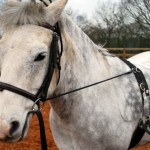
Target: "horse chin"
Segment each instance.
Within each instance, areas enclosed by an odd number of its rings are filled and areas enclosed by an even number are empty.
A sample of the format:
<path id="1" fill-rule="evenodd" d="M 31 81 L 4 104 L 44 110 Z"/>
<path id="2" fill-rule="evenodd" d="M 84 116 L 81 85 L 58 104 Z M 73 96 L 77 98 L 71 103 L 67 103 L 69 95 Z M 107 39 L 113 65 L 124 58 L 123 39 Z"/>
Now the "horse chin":
<path id="1" fill-rule="evenodd" d="M 11 143 L 12 142 L 19 142 L 23 140 L 23 139 L 27 137 L 28 129 L 28 125 L 29 127 L 28 122 L 25 126 L 24 124 L 24 130 L 23 128 L 24 132 L 23 130 L 21 134 L 17 134 L 13 136 L 6 136 L 5 139 L 1 140 L 3 141 Z"/>
<path id="2" fill-rule="evenodd" d="M 23 131 L 20 133 L 18 133 L 12 136 L 6 136 L 3 140 L 3 141 L 11 143 L 11 142 L 14 143 L 12 142 L 17 142 L 21 141 L 27 136 L 28 130 L 27 125 L 25 125 L 24 132 Z"/>
<path id="3" fill-rule="evenodd" d="M 20 140 L 20 136 L 16 135 L 18 136 L 14 136 L 10 137 L 12 136 L 7 136 L 3 141 L 11 143 L 12 142 L 19 142 Z"/>
<path id="4" fill-rule="evenodd" d="M 25 122 L 23 127 L 22 128 L 21 133 L 19 133 L 19 132 L 12 136 L 6 136 L 5 139 L 1 140 L 7 142 L 17 142 L 22 141 L 25 137 L 26 139 L 29 127 L 29 121 L 30 123 L 31 116 L 28 118 L 27 119 Z"/>
<path id="5" fill-rule="evenodd" d="M 29 128 L 30 121 L 31 119 L 31 117 L 32 116 L 28 117 L 24 124 L 23 129 L 22 127 L 22 132 L 20 137 L 19 140 L 20 141 L 27 137 L 28 132 Z"/>

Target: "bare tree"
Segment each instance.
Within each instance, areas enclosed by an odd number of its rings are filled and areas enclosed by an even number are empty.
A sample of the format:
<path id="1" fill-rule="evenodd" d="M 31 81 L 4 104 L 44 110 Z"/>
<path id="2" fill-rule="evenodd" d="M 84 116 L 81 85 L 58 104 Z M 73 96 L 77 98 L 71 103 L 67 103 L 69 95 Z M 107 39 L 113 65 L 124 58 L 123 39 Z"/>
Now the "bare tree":
<path id="1" fill-rule="evenodd" d="M 89 24 L 90 26 L 84 30 L 94 42 L 98 44 L 101 42 L 102 46 L 105 43 L 107 43 L 107 47 L 111 46 L 115 38 L 118 47 L 119 46 L 123 46 L 123 39 L 126 38 L 129 33 L 127 35 L 127 29 L 125 26 L 125 22 L 127 15 L 127 14 L 123 12 L 122 5 L 121 5 L 114 3 L 106 2 L 103 4 L 98 3 L 96 11 L 97 12 L 93 15 L 95 16 L 96 24 Z"/>
<path id="2" fill-rule="evenodd" d="M 143 46 L 142 47 L 150 45 L 150 44 L 148 44 L 150 29 L 150 11 L 150 4 L 149 0 L 121 0 L 121 3 L 116 3 L 118 4 L 107 2 L 106 0 L 104 4 L 97 3 L 97 7 L 95 13 L 90 21 L 89 18 L 86 14 L 80 14 L 80 15 L 76 12 L 70 10 L 69 14 L 72 16 L 77 23 L 83 30 L 96 44 L 99 44 L 104 45 L 106 42 L 106 47 L 125 47 L 129 46 L 132 47 L 136 46 L 139 47 Z"/>
<path id="3" fill-rule="evenodd" d="M 135 22 L 134 24 L 138 24 L 135 26 L 138 27 L 138 32 L 139 36 L 146 37 L 148 37 L 150 33 L 150 1 L 148 0 L 122 0 L 122 4 L 124 7 L 129 16 L 129 20 L 127 21 L 131 20 L 132 23 Z"/>
<path id="4" fill-rule="evenodd" d="M 116 27 L 116 22 L 115 18 L 117 13 L 117 5 L 113 4 L 111 6 L 108 2 L 103 4 L 102 5 L 100 4 L 99 3 L 96 11 L 96 13 L 97 26 L 99 29 L 103 29 L 101 31 L 101 35 L 106 38 L 108 47 L 110 44 L 111 39 L 114 31 Z"/>

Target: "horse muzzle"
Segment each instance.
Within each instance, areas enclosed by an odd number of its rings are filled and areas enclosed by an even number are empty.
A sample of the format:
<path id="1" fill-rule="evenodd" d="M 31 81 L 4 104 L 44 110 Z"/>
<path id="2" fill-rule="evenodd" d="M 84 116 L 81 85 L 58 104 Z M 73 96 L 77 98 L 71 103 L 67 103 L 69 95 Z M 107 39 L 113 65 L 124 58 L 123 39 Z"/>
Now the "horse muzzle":
<path id="1" fill-rule="evenodd" d="M 6 141 L 9 142 L 17 141 L 19 136 L 18 133 L 18 132 L 20 125 L 19 121 L 15 120 L 11 121 L 12 122 L 7 122 L 2 120 L 0 123 L 0 140 Z"/>

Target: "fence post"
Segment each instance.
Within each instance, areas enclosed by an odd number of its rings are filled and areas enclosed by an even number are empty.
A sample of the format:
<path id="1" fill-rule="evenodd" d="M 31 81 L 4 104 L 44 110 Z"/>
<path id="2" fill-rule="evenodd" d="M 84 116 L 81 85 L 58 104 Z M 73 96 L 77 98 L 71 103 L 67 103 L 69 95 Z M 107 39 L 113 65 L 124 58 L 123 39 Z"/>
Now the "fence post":
<path id="1" fill-rule="evenodd" d="M 126 58 L 126 48 L 124 48 L 122 49 L 123 53 L 123 58 Z"/>
<path id="2" fill-rule="evenodd" d="M 150 48 L 105 48 L 107 49 L 112 53 L 118 56 L 119 57 L 126 58 L 134 56 L 134 55 L 139 53 L 142 52 L 146 51 L 150 51 Z M 115 52 L 116 50 L 117 52 L 118 53 Z"/>

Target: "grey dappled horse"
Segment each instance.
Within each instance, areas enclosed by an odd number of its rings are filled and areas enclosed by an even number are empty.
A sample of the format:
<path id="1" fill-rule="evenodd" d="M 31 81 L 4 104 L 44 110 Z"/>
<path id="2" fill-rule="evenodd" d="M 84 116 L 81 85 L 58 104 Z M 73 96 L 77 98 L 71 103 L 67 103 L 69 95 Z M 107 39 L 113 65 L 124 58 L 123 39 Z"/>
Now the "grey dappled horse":
<path id="1" fill-rule="evenodd" d="M 0 9 L 0 28 L 3 32 L 0 42 L 0 64 L 1 72 L 0 81 L 7 83 L 31 92 L 36 93 L 40 86 L 46 72 L 48 60 L 49 46 L 52 40 L 53 32 L 41 26 L 47 23 L 53 26 L 58 21 L 60 26 L 63 42 L 63 47 L 64 51 L 61 58 L 61 74 L 59 82 L 57 86 L 58 72 L 56 69 L 54 72 L 50 87 L 48 91 L 48 97 L 52 96 L 55 92 L 56 95 L 77 88 L 102 80 L 112 77 L 130 70 L 128 66 L 118 58 L 108 53 L 108 51 L 94 44 L 72 21 L 63 11 L 68 0 L 56 0 L 47 7 L 39 3 L 31 2 L 14 2 L 4 3 Z M 142 104 L 141 94 L 136 80 L 134 74 L 129 74 L 71 94 L 49 101 L 52 107 L 50 113 L 50 124 L 55 142 L 60 150 L 126 150 L 129 146 L 132 135 L 137 126 L 142 114 L 141 108 Z M 21 137 L 27 114 L 33 106 L 33 102 L 26 98 L 6 90 L 0 91 L 0 139 L 7 141 L 18 141 Z M 145 75 L 148 84 L 150 84 L 150 53 L 146 52 L 130 58 L 130 61 L 142 70 Z M 26 124 L 24 138 L 27 134 L 30 116 Z M 150 139 L 146 138 L 147 142 Z"/>

